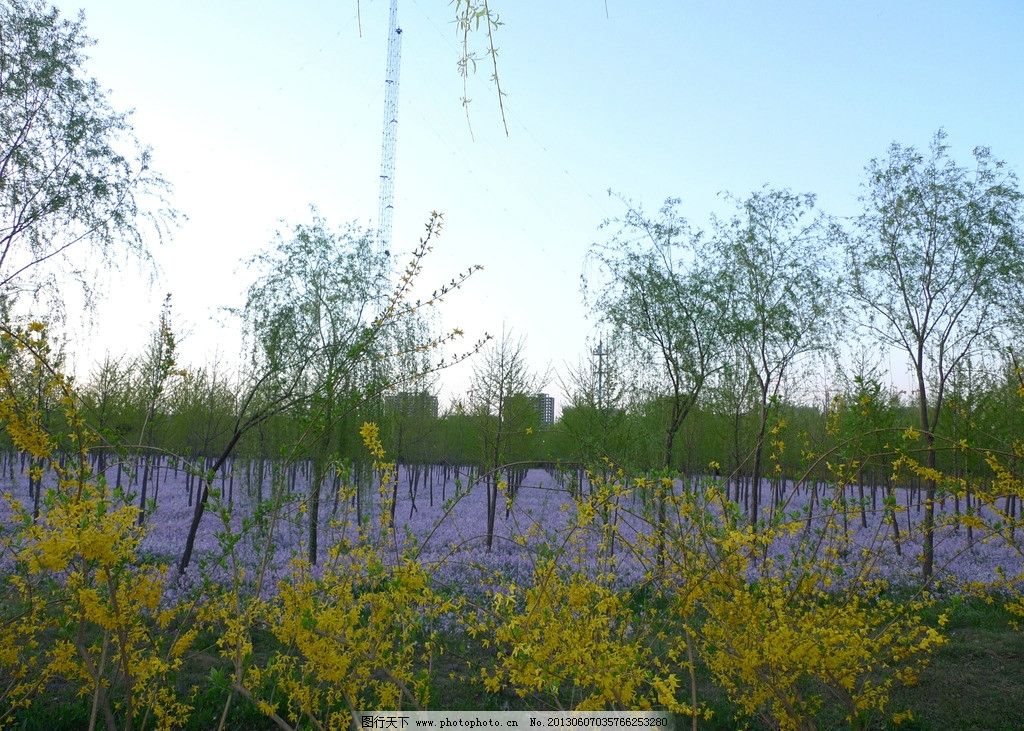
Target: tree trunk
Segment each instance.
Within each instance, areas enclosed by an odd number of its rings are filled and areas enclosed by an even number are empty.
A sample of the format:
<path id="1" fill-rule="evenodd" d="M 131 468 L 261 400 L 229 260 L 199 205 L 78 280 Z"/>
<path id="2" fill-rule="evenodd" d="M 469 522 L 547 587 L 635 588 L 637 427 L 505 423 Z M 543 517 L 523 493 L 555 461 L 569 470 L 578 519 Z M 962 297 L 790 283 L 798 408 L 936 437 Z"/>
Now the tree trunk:
<path id="1" fill-rule="evenodd" d="M 760 486 L 762 475 L 762 464 L 764 440 L 768 416 L 767 390 L 762 389 L 762 398 L 759 429 L 755 446 L 754 461 L 750 486 L 750 521 L 756 532 L 757 527 L 759 508 Z"/>
<path id="2" fill-rule="evenodd" d="M 242 435 L 242 431 L 236 430 L 215 464 L 204 476 L 201 493 L 195 501 L 195 508 L 178 568 L 179 575 L 184 573 L 190 563 L 198 530 L 208 499 L 209 487 L 218 470 L 228 458 Z"/>
<path id="3" fill-rule="evenodd" d="M 316 565 L 318 549 L 318 522 L 321 490 L 321 486 L 324 478 L 324 468 L 318 465 L 314 470 L 310 483 L 309 493 L 308 558 L 311 565 Z"/>
<path id="4" fill-rule="evenodd" d="M 930 478 L 925 482 L 925 512 L 922 527 L 923 535 L 922 578 L 927 583 L 931 578 L 934 566 L 934 502 L 936 491 L 936 481 Z M 937 457 L 935 449 L 935 438 L 930 428 L 928 410 L 927 394 L 923 371 L 921 365 L 922 361 L 919 347 L 919 356 L 917 362 L 917 371 L 920 425 L 926 440 L 927 458 L 926 463 L 929 470 L 934 470 L 937 463 Z"/>
<path id="5" fill-rule="evenodd" d="M 893 487 L 891 483 L 891 475 L 886 475 L 886 489 L 887 501 L 889 504 L 886 508 L 886 512 L 890 520 L 893 531 L 893 538 L 897 556 L 902 556 L 899 527 L 895 510 L 896 502 Z"/>
<path id="6" fill-rule="evenodd" d="M 146 502 L 150 468 L 150 457 L 148 454 L 143 461 L 143 472 L 140 495 L 139 502 L 139 513 L 137 522 L 139 526 L 143 525 L 145 518 Z"/>

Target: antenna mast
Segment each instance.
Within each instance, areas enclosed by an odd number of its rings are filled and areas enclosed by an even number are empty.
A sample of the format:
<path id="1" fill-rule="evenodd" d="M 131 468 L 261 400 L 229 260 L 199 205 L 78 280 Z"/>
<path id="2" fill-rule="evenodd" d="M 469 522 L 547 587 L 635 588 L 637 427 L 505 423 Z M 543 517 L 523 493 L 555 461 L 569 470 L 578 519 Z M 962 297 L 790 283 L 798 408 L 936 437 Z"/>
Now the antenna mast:
<path id="1" fill-rule="evenodd" d="M 395 156 L 397 126 L 397 109 L 401 53 L 401 38 L 402 30 L 397 23 L 397 0 L 390 0 L 390 11 L 387 61 L 385 81 L 384 112 L 380 170 L 378 227 L 380 248 L 385 251 L 390 251 L 393 208 Z"/>

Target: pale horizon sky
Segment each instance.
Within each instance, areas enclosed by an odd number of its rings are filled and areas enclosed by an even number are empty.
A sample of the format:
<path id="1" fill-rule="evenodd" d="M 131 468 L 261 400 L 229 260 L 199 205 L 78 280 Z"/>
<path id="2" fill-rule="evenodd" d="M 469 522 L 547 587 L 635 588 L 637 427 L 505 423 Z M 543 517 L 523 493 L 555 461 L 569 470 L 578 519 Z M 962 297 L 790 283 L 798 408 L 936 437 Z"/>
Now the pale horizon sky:
<path id="1" fill-rule="evenodd" d="M 695 224 L 728 210 L 720 191 L 743 196 L 765 183 L 817 195 L 820 209 L 840 217 L 855 214 L 864 165 L 895 141 L 925 148 L 938 127 L 946 128 L 954 157 L 966 165 L 974 145 L 987 145 L 1019 174 L 1024 164 L 1024 62 L 1024 4 L 1017 2 L 712 3 L 608 1 L 569 3 L 493 0 L 504 24 L 496 37 L 510 133 L 505 138 L 485 66 L 470 80 L 472 139 L 462 108 L 454 8 L 442 0 L 399 0 L 403 43 L 392 250 L 410 252 L 431 210 L 444 212 L 446 226 L 421 280 L 428 291 L 474 263 L 485 267 L 440 310 L 443 326 L 463 328 L 467 345 L 486 331 L 498 336 L 504 327 L 526 337 L 526 352 L 534 369 L 560 372 L 583 355 L 593 328 L 580 298 L 579 279 L 602 220 L 625 212 L 612 190 L 654 212 L 667 196 L 682 198 L 682 211 Z M 306 221 L 311 203 L 336 227 L 352 219 L 370 227 L 377 210 L 388 0 L 362 0 L 362 38 L 357 27 L 356 2 L 130 2 L 126 0 L 61 0 L 55 4 L 67 15 L 84 9 L 88 34 L 97 40 L 87 66 L 120 109 L 132 108 L 136 135 L 153 150 L 153 164 L 174 187 L 171 201 L 188 219 L 166 243 L 152 247 L 160 275 L 152 288 L 131 263 L 108 278 L 91 345 L 74 351 L 75 368 L 84 373 L 107 352 L 131 355 L 141 352 L 157 319 L 164 293 L 172 292 L 183 363 L 201 365 L 216 356 L 231 364 L 238 354 L 237 328 L 219 312 L 239 304 L 252 276 L 240 265 L 266 245 L 280 225 Z M 443 375 L 443 401 L 466 390 L 471 370 L 466 364 Z M 546 388 L 562 402 L 556 378 Z"/>

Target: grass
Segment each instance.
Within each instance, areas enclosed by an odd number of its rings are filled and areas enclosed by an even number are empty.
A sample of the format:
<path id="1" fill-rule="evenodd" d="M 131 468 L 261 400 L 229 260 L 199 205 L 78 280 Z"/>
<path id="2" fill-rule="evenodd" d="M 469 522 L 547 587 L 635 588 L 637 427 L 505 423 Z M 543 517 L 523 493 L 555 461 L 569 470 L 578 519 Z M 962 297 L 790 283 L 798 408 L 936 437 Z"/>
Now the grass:
<path id="1" fill-rule="evenodd" d="M 997 731 L 1019 731 L 1024 728 L 1024 633 L 1008 627 L 1009 615 L 1002 607 L 975 599 L 967 600 L 956 598 L 943 603 L 949 609 L 950 623 L 946 629 L 950 642 L 938 651 L 916 686 L 899 689 L 892 698 L 895 705 L 909 708 L 914 712 L 915 720 L 902 726 L 906 730 L 926 731 L 951 729 Z"/>

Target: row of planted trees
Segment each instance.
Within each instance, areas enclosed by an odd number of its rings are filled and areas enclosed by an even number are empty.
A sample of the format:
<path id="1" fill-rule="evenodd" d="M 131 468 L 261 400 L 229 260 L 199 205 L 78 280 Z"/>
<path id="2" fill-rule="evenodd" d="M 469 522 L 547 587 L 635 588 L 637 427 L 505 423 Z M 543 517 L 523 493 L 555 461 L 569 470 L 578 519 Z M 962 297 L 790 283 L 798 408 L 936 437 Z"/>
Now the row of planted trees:
<path id="1" fill-rule="evenodd" d="M 236 478 L 261 501 L 265 494 L 264 477 L 274 465 L 288 464 L 290 492 L 301 474 L 303 484 L 337 484 L 321 465 L 342 463 L 365 485 L 369 472 L 361 447 L 352 436 L 358 423 L 370 419 L 381 425 L 383 440 L 400 465 L 414 473 L 450 483 L 454 467 L 470 467 L 488 479 L 492 508 L 497 504 L 497 482 L 503 480 L 514 489 L 528 466 L 575 470 L 609 458 L 635 472 L 652 469 L 661 463 L 661 437 L 672 412 L 672 401 L 666 397 L 624 405 L 619 372 L 610 357 L 602 366 L 603 398 L 616 406 L 596 405 L 587 373 L 574 373 L 576 404 L 566 407 L 555 425 L 541 427 L 534 399 L 520 393 L 501 397 L 501 414 L 493 413 L 482 400 L 438 416 L 429 396 L 352 401 L 334 425 L 317 475 L 316 451 L 303 441 L 312 417 L 304 407 L 272 415 L 237 441 L 216 474 L 221 490 L 233 502 Z M 93 450 L 94 469 L 108 475 L 116 488 L 135 493 L 140 509 L 159 495 L 161 473 L 190 469 L 203 473 L 227 448 L 237 395 L 226 379 L 176 371 L 170 358 L 164 365 L 168 383 L 150 391 L 148 404 L 123 388 L 134 380 L 126 377 L 115 394 L 107 370 L 84 388 L 83 412 L 108 444 Z M 862 456 L 856 479 L 874 488 L 885 484 L 896 489 L 907 503 L 906 488 L 917 483 L 891 483 L 897 435 L 918 423 L 915 412 L 895 391 L 883 389 L 878 371 L 863 365 L 858 373 L 838 377 L 840 392 L 822 404 L 802 405 L 781 397 L 771 403 L 774 433 L 768 441 L 771 488 L 808 476 L 828 480 L 828 463 L 844 460 L 852 451 Z M 1012 448 L 1020 426 L 1019 383 L 1011 357 L 982 368 L 970 360 L 952 378 L 938 431 L 944 440 L 936 466 L 961 478 L 983 479 L 992 475 L 983 457 L 966 453 L 960 444 L 1001 452 Z M 744 394 L 723 392 L 729 382 L 717 379 L 694 406 L 675 436 L 670 466 L 687 477 L 709 473 L 728 475 L 747 512 L 752 510 L 750 458 L 760 426 L 756 395 L 749 380 Z M 488 351 L 482 365 L 494 367 L 502 347 L 517 368 L 525 369 L 521 346 L 506 339 Z M 27 454 L 15 454 L 8 443 L 5 470 L 12 475 L 25 469 Z M 41 374 L 21 373 L 19 390 L 27 398 Z M 173 354 L 172 336 L 161 326 L 159 343 Z M 191 507 L 198 477 L 188 474 L 188 503 Z M 51 405 L 46 421 L 60 420 Z M 494 510 L 488 520 L 489 533 L 493 533 Z M 38 499 L 40 494 L 31 483 L 28 491 Z M 36 403 L 46 415 L 46 403 Z"/>
<path id="2" fill-rule="evenodd" d="M 656 464 L 676 466 L 676 435 L 712 389 L 731 394 L 737 414 L 756 412 L 754 434 L 734 441 L 734 459 L 757 485 L 765 465 L 766 430 L 776 417 L 772 404 L 809 399 L 785 395 L 805 357 L 841 343 L 852 344 L 854 330 L 905 357 L 912 370 L 911 389 L 930 466 L 939 456 L 931 446 L 940 430 L 950 379 L 976 357 L 1012 343 L 1019 331 L 1021 265 L 1020 194 L 1015 176 L 985 148 L 975 149 L 973 165 L 964 167 L 951 158 L 941 131 L 926 152 L 898 144 L 867 166 L 860 212 L 843 223 L 814 211 L 815 197 L 766 188 L 736 202 L 735 214 L 700 229 L 681 216 L 679 201 L 669 200 L 656 218 L 631 206 L 592 253 L 602 273 L 588 281 L 592 309 L 612 330 L 630 368 L 629 383 L 645 386 L 628 397 L 631 405 L 666 403 Z M 423 361 L 427 336 L 422 320 L 385 309 L 387 328 L 374 328 L 360 316 L 387 300 L 388 254 L 368 245 L 373 236 L 352 228 L 333 232 L 315 213 L 310 224 L 295 227 L 249 264 L 260 273 L 240 314 L 250 339 L 251 367 L 229 381 L 212 369 L 190 373 L 194 387 L 176 390 L 165 322 L 140 368 L 109 362 L 97 376 L 95 421 L 109 444 L 151 444 L 192 455 L 237 446 L 254 430 L 293 407 L 291 423 L 339 420 L 376 393 L 438 365 Z M 59 306 L 60 277 L 85 271 L 72 254 L 87 246 L 113 262 L 120 245 L 145 255 L 147 239 L 166 234 L 177 216 L 165 203 L 166 183 L 150 168 L 150 154 L 134 139 L 128 117 L 112 108 L 100 85 L 83 72 L 83 51 L 89 44 L 82 18 L 68 20 L 43 3 L 5 4 L 4 58 L 12 76 L 0 89 L 4 127 L 13 133 L 4 140 L 0 278 L 4 311 L 27 301 L 27 293 Z M 159 425 L 157 416 L 173 392 L 191 400 L 171 409 L 176 415 L 199 408 L 197 417 Z M 497 419 L 496 435 L 515 433 L 503 425 L 505 399 L 485 394 L 476 406 Z M 250 408 L 264 396 L 266 409 L 255 415 Z"/>
<path id="3" fill-rule="evenodd" d="M 713 218 L 708 230 L 694 226 L 679 214 L 679 201 L 670 199 L 655 218 L 631 206 L 607 241 L 593 250 L 601 272 L 592 288 L 594 309 L 628 351 L 630 364 L 645 364 L 650 390 L 665 401 L 660 464 L 671 468 L 681 429 L 716 387 L 738 414 L 753 411 L 755 425 L 741 448 L 739 419 L 734 419 L 734 464 L 748 470 L 752 485 L 759 486 L 774 447 L 769 430 L 782 416 L 778 408 L 785 402 L 821 402 L 821 392 L 802 387 L 816 355 L 876 348 L 884 356 L 892 352 L 910 368 L 909 403 L 915 410 L 915 425 L 924 439 L 924 466 L 935 471 L 944 428 L 969 429 L 970 419 L 949 418 L 951 391 L 958 385 L 961 415 L 979 381 L 974 370 L 995 363 L 988 390 L 997 392 L 1016 377 L 1012 348 L 1021 336 L 1019 313 L 1024 254 L 1020 193 L 1016 177 L 985 148 L 975 148 L 973 166 L 962 166 L 950 157 L 943 131 L 938 132 L 926 152 L 897 144 L 867 165 L 859 214 L 841 222 L 815 210 L 815 197 L 767 187 L 736 203 L 735 213 L 727 219 Z M 937 481 L 925 479 L 923 576 L 931 576 Z M 751 523 L 759 521 L 759 487 L 754 487 L 749 506 Z M 1004 432 L 1003 448 L 1009 450 L 1016 437 Z"/>
<path id="4" fill-rule="evenodd" d="M 736 214 L 702 229 L 685 220 L 671 199 L 654 218 L 631 206 L 592 253 L 599 271 L 588 280 L 587 296 L 596 316 L 610 332 L 595 373 L 588 363 L 566 377 L 571 404 L 555 429 L 540 430 L 529 401 L 542 382 L 527 369 L 522 342 L 505 336 L 481 357 L 466 401 L 439 422 L 405 409 L 386 409 L 388 393 L 429 387 L 429 376 L 448 363 L 431 355 L 461 333 L 432 336 L 421 314 L 475 271 L 473 267 L 426 297 L 409 296 L 441 222 L 436 215 L 393 290 L 388 286 L 390 257 L 372 244 L 372 234 L 352 227 L 334 230 L 318 215 L 282 234 L 250 263 L 256 277 L 238 317 L 248 345 L 245 367 L 230 379 L 215 368 L 178 369 L 168 302 L 146 354 L 137 363 L 106 362 L 84 388 L 90 422 L 105 441 L 99 452 L 132 451 L 144 466 L 161 451 L 201 461 L 204 469 L 222 470 L 232 458 L 309 460 L 315 493 L 334 462 L 357 459 L 351 431 L 362 418 L 375 418 L 399 461 L 420 464 L 472 464 L 488 477 L 489 534 L 496 513 L 500 467 L 521 462 L 587 464 L 607 455 L 632 468 L 703 472 L 711 462 L 748 485 L 744 505 L 754 526 L 760 518 L 762 477 L 794 477 L 801 464 L 836 447 L 824 434 L 833 405 L 827 381 L 808 382 L 810 368 L 828 356 L 840 363 L 856 348 L 905 359 L 911 378 L 901 406 L 892 394 L 875 393 L 884 422 L 903 427 L 909 412 L 922 438 L 924 466 L 935 470 L 946 457 L 934 440 L 971 441 L 1012 451 L 1016 416 L 1000 393 L 1012 391 L 1017 365 L 1011 346 L 1019 334 L 1021 264 L 1020 195 L 1015 178 L 984 149 L 976 150 L 972 169 L 953 162 L 940 132 L 926 153 L 898 145 L 868 166 L 861 214 L 843 225 L 814 210 L 814 197 L 766 188 L 736 202 Z M 890 376 L 868 365 L 849 368 L 830 388 L 857 401 Z M 926 479 L 924 576 L 932 572 L 935 480 Z M 313 500 L 309 531 L 316 532 L 320 501 Z M 788 439 L 773 438 L 770 429 L 789 423 Z M 783 465 L 784 475 L 767 475 L 769 465 Z"/>

